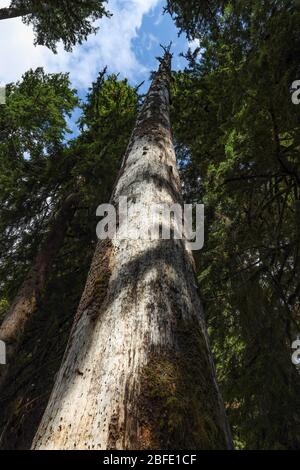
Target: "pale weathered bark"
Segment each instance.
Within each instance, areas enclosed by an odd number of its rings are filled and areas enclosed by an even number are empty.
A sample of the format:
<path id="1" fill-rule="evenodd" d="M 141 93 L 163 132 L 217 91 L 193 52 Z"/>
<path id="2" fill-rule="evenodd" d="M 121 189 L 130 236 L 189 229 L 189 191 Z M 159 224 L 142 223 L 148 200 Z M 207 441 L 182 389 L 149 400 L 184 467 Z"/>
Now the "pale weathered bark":
<path id="1" fill-rule="evenodd" d="M 99 241 L 59 374 L 43 418 L 33 443 L 34 449 L 218 449 L 231 447 L 231 440 L 221 397 L 218 390 L 193 268 L 192 256 L 183 240 L 132 240 L 121 237 L 122 223 L 118 235 L 109 241 Z M 127 196 L 131 209 L 135 203 L 142 204 L 146 212 L 152 203 L 181 203 L 179 178 L 169 122 L 169 104 L 170 54 L 166 53 L 149 91 L 131 139 L 111 201 L 117 205 L 120 196 Z M 130 228 L 140 230 L 139 219 L 133 209 L 129 219 Z M 142 225 L 151 226 L 146 217 Z"/>
<path id="2" fill-rule="evenodd" d="M 12 362 L 24 333 L 27 324 L 36 310 L 38 300 L 44 290 L 50 268 L 64 241 L 65 236 L 70 223 L 74 215 L 78 201 L 78 194 L 74 193 L 69 195 L 65 200 L 55 218 L 45 240 L 38 253 L 33 266 L 20 288 L 0 327 L 0 340 L 4 341 L 6 348 L 6 365 L 0 365 L 0 390 L 4 383 Z"/>

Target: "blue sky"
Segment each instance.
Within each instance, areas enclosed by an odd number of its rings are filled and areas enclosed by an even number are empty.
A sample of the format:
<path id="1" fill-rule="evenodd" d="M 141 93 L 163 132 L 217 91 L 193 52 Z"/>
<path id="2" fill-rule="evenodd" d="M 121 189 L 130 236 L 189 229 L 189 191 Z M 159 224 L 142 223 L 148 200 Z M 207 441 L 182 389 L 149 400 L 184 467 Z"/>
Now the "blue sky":
<path id="1" fill-rule="evenodd" d="M 188 44 L 186 37 L 183 35 L 178 36 L 178 31 L 172 19 L 169 14 L 162 14 L 163 6 L 165 2 L 163 0 L 158 2 L 157 6 L 151 11 L 143 17 L 142 25 L 139 31 L 138 37 L 133 40 L 133 47 L 138 60 L 148 68 L 148 69 L 155 70 L 157 66 L 156 57 L 161 55 L 162 51 L 160 44 L 167 45 L 172 41 L 172 50 L 174 54 L 173 65 L 173 69 L 182 69 L 185 65 L 185 59 L 180 57 L 180 53 L 187 50 Z"/>
<path id="2" fill-rule="evenodd" d="M 1 21 L 0 26 L 0 49 L 1 53 L 0 70 L 0 80 L 5 82 L 18 80 L 27 69 L 42 66 L 49 72 L 69 72 L 75 87 L 82 89 L 87 88 L 103 66 L 107 65 L 112 72 L 117 72 L 129 78 L 132 83 L 137 83 L 146 78 L 148 72 L 156 67 L 155 57 L 161 53 L 159 43 L 166 44 L 172 40 L 174 56 L 173 68 L 178 69 L 184 67 L 184 59 L 179 57 L 179 53 L 187 49 L 188 43 L 183 35 L 178 38 L 178 32 L 170 16 L 162 13 L 165 0 L 108 0 L 108 9 L 114 14 L 111 19 L 104 18 L 98 21 L 99 32 L 89 37 L 87 42 L 80 46 L 76 46 L 72 53 L 66 53 L 60 45 L 58 49 L 58 54 L 54 54 L 43 46 L 33 47 L 33 33 L 31 27 L 23 24 L 21 19 L 16 19 Z M 0 7 L 10 5 L 10 0 L 0 0 Z"/>
<path id="3" fill-rule="evenodd" d="M 185 67 L 185 60 L 178 55 L 188 49 L 189 43 L 184 35 L 178 36 L 178 32 L 172 20 L 168 14 L 163 15 L 163 7 L 166 0 L 108 0 L 108 8 L 113 14 L 111 19 L 104 18 L 99 21 L 99 32 L 95 35 L 91 35 L 85 43 L 74 48 L 72 52 L 67 53 L 60 44 L 56 55 L 43 46 L 34 47 L 33 43 L 34 37 L 31 27 L 23 24 L 20 18 L 0 21 L 0 50 L 1 54 L 0 69 L 0 80 L 2 84 L 19 80 L 24 72 L 29 69 L 41 66 L 48 72 L 68 72 L 73 85 L 78 91 L 80 97 L 84 98 L 88 89 L 100 70 L 107 65 L 109 72 L 119 73 L 121 78 L 127 77 L 131 84 L 135 85 L 145 80 L 143 92 L 148 89 L 150 72 L 158 67 L 155 57 L 161 55 L 160 43 L 165 45 L 172 41 L 174 57 L 173 62 L 173 69 L 177 70 Z M 11 0 L 0 0 L 0 7 L 9 6 Z"/>

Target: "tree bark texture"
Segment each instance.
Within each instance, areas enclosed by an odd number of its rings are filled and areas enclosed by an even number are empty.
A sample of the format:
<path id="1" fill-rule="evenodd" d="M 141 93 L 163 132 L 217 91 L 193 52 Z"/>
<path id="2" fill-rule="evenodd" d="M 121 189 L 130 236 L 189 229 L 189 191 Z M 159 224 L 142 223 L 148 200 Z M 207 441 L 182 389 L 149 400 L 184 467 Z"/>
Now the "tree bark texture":
<path id="1" fill-rule="evenodd" d="M 33 266 L 20 288 L 0 327 L 0 338 L 6 345 L 6 365 L 0 365 L 0 390 L 4 383 L 11 363 L 18 349 L 18 346 L 22 338 L 27 324 L 36 310 L 38 300 L 43 292 L 47 280 L 47 276 L 54 260 L 60 249 L 63 243 L 70 223 L 75 213 L 78 200 L 78 195 L 74 193 L 68 196 L 63 203 L 59 211 L 56 215 L 47 236 L 38 253 Z"/>
<path id="2" fill-rule="evenodd" d="M 223 405 L 216 381 L 213 363 L 195 277 L 192 255 L 184 240 L 131 240 L 122 236 L 123 227 L 120 223 L 118 235 L 109 240 L 99 240 L 83 294 L 75 319 L 63 361 L 49 402 L 33 443 L 32 449 L 231 449 L 231 440 Z M 127 196 L 129 207 L 129 227 L 138 230 L 142 227 L 133 206 L 138 203 L 147 211 L 151 204 L 167 204 L 182 203 L 180 182 L 172 140 L 169 116 L 169 91 L 171 55 L 167 52 L 154 78 L 131 138 L 111 200 L 117 206 L 120 196 Z M 146 216 L 142 224 L 147 227 L 149 221 Z"/>

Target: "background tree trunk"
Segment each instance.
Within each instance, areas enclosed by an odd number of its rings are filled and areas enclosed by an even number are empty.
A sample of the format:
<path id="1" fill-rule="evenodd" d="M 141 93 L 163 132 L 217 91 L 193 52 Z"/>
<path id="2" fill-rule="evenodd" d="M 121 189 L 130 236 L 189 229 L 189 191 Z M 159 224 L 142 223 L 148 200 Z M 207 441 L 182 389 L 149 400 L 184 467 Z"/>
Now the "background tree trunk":
<path id="1" fill-rule="evenodd" d="M 4 341 L 6 345 L 6 365 L 0 365 L 0 390 L 4 383 L 11 363 L 17 350 L 27 324 L 29 320 L 34 313 L 37 305 L 37 302 L 44 289 L 48 274 L 54 259 L 58 253 L 64 241 L 67 230 L 76 210 L 76 206 L 78 202 L 78 194 L 75 193 L 68 196 L 53 221 L 52 226 L 43 244 L 40 249 L 33 266 L 20 288 L 13 302 L 0 327 L 0 340 Z"/>
<path id="2" fill-rule="evenodd" d="M 118 236 L 109 241 L 99 241 L 59 374 L 43 418 L 33 443 L 33 449 L 217 449 L 231 448 L 231 439 L 221 397 L 218 389 L 193 267 L 193 260 L 184 240 L 131 240 L 121 237 L 124 226 L 120 224 Z M 169 118 L 169 87 L 171 55 L 167 52 L 150 88 L 127 150 L 111 201 L 117 206 L 120 196 L 127 196 L 129 207 L 129 225 L 131 229 L 141 230 L 134 203 L 140 203 L 147 214 L 151 204 L 163 203 L 168 204 L 181 203 L 181 188 L 172 141 Z M 143 222 L 144 229 L 150 227 L 151 221 L 146 216 Z"/>

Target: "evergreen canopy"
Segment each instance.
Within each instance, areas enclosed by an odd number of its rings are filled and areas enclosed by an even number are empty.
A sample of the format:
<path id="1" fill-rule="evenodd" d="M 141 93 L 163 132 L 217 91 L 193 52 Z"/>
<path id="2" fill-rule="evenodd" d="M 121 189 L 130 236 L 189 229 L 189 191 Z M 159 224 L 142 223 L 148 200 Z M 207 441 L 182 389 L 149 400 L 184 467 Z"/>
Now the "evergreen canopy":
<path id="1" fill-rule="evenodd" d="M 35 33 L 35 45 L 44 45 L 56 52 L 57 43 L 61 40 L 67 51 L 71 51 L 73 46 L 78 43 L 81 44 L 91 33 L 95 33 L 98 29 L 92 24 L 97 20 L 105 16 L 110 16 L 105 7 L 106 0 L 12 0 L 9 7 L 0 9 L 0 20 L 21 17 L 24 23 L 32 25 Z"/>

